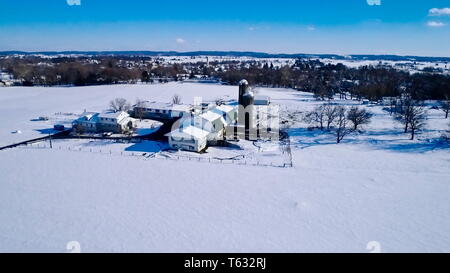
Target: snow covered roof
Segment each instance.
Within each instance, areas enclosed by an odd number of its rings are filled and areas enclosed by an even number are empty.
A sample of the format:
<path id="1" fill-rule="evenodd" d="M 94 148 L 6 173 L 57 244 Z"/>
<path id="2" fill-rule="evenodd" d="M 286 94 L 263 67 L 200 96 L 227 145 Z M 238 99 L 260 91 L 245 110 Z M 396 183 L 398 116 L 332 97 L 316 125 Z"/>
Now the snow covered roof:
<path id="1" fill-rule="evenodd" d="M 83 121 L 87 121 L 96 122 L 97 116 L 98 118 L 98 113 L 94 112 L 85 112 L 87 111 L 83 112 L 77 120 Z"/>
<path id="2" fill-rule="evenodd" d="M 172 110 L 173 111 L 188 112 L 192 110 L 192 106 L 191 105 L 183 104 L 174 104 L 173 103 L 171 111 Z"/>
<path id="3" fill-rule="evenodd" d="M 206 120 L 210 121 L 214 121 L 218 119 L 222 118 L 222 115 L 218 113 L 213 111 L 213 110 L 209 111 L 208 111 L 200 115 L 200 117 Z"/>
<path id="4" fill-rule="evenodd" d="M 205 138 L 208 136 L 209 132 L 194 126 L 191 125 L 186 127 L 182 127 L 167 134 L 165 135 L 177 138 L 186 138 L 186 136 L 191 137 L 189 138 L 201 139 Z"/>
<path id="5" fill-rule="evenodd" d="M 128 114 L 126 112 L 122 111 L 115 112 L 111 111 L 106 111 L 101 113 L 97 116 L 100 118 L 103 118 L 118 119 L 121 117 L 128 116 Z"/>
<path id="6" fill-rule="evenodd" d="M 211 111 L 217 112 L 228 113 L 234 110 L 236 108 L 230 105 L 221 105 L 216 107 Z"/>
<path id="7" fill-rule="evenodd" d="M 145 108 L 158 109 L 169 109 L 173 106 L 172 105 L 171 103 L 158 102 L 154 101 L 150 102 L 146 101 L 147 102 L 143 102 L 140 106 Z"/>
<path id="8" fill-rule="evenodd" d="M 182 128 L 186 128 L 190 126 L 193 126 L 210 133 L 214 132 L 214 127 L 211 121 L 209 121 L 205 119 L 200 116 L 194 116 L 196 117 L 192 117 L 182 120 L 179 127 Z"/>
<path id="9" fill-rule="evenodd" d="M 176 104 L 170 103 L 158 102 L 154 101 L 150 102 L 147 101 L 142 103 L 141 107 L 149 109 L 169 110 L 178 111 L 189 111 L 193 108 L 189 105 L 185 104 Z"/>

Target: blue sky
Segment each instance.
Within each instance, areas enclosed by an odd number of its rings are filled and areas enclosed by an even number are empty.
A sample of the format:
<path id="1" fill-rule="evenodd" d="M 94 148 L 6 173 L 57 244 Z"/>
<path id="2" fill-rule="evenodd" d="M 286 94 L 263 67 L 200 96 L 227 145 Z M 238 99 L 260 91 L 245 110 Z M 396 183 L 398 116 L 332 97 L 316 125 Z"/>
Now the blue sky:
<path id="1" fill-rule="evenodd" d="M 375 0 L 261 0 L 257 1 L 233 0 L 216 1 L 210 0 L 174 0 L 170 1 L 134 0 L 123 1 L 103 0 L 49 0 L 45 1 L 17 0 L 0 0 L 0 50 L 21 50 L 30 51 L 53 50 L 172 50 L 181 51 L 204 50 L 224 50 L 257 51 L 276 53 L 327 53 L 350 54 L 389 54 L 435 56 L 450 56 L 450 0 L 380 0 L 382 5 L 369 5 L 368 1 L 378 2 Z"/>

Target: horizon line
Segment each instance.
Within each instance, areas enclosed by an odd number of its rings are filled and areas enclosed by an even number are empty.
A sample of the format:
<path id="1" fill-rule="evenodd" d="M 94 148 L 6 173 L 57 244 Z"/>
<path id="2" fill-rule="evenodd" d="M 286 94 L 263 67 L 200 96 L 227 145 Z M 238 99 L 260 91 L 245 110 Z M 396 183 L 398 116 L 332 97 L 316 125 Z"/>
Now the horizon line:
<path id="1" fill-rule="evenodd" d="M 0 55 L 27 54 L 27 55 L 40 54 L 85 54 L 89 53 L 100 54 L 106 54 L 110 55 L 115 53 L 124 54 L 156 54 L 153 56 L 186 56 L 184 55 L 197 56 L 205 55 L 210 56 L 226 56 L 226 54 L 230 54 L 236 57 L 249 57 L 248 54 L 255 55 L 261 55 L 259 56 L 249 56 L 251 57 L 262 58 L 267 57 L 290 58 L 303 56 L 308 57 L 312 57 L 316 56 L 320 57 L 326 56 L 343 57 L 344 59 L 347 57 L 388 57 L 411 58 L 420 58 L 449 59 L 450 62 L 450 56 L 413 55 L 393 54 L 350 54 L 328 53 L 272 53 L 257 51 L 238 51 L 232 50 L 228 51 L 220 50 L 203 50 L 185 51 L 163 50 L 42 50 L 34 51 L 12 50 L 0 50 Z"/>

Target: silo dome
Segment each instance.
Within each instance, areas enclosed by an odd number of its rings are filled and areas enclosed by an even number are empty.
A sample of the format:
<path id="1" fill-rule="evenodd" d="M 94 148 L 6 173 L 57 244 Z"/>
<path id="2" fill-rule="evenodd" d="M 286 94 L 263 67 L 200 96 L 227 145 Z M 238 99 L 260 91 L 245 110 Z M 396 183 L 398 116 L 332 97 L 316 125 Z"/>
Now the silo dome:
<path id="1" fill-rule="evenodd" d="M 238 99 L 239 105 L 243 105 L 244 104 L 243 99 L 243 95 L 248 92 L 249 88 L 249 85 L 247 80 L 243 79 L 239 82 L 239 88 Z"/>
<path id="2" fill-rule="evenodd" d="M 242 79 L 239 83 L 239 85 L 249 85 L 248 81 L 244 79 Z"/>

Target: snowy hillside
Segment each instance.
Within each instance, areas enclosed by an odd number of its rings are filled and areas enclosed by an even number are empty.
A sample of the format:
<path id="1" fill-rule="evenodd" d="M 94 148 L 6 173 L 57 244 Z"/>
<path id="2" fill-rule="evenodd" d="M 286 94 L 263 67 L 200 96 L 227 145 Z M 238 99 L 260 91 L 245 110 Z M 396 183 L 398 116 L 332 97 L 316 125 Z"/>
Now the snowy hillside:
<path id="1" fill-rule="evenodd" d="M 318 105 L 311 94 L 285 89 L 257 88 L 256 93 L 270 96 L 273 103 L 279 104 L 285 117 L 289 117 L 293 168 L 264 167 L 241 164 L 200 162 L 184 160 L 144 157 L 143 153 L 160 153 L 160 143 L 124 144 L 92 142 L 73 140 L 54 141 L 55 149 L 49 149 L 46 143 L 0 151 L 0 252 L 24 251 L 41 252 L 66 252 L 66 243 L 78 240 L 82 252 L 162 252 L 368 252 L 367 244 L 372 241 L 379 242 L 382 252 L 450 252 L 450 148 L 436 140 L 449 125 L 439 110 L 430 110 L 426 130 L 414 141 L 409 141 L 409 135 L 402 134 L 402 128 L 379 106 L 363 106 L 375 114 L 372 123 L 363 127 L 363 133 L 350 135 L 340 144 L 335 144 L 334 135 L 310 130 L 298 119 L 292 118 Z M 66 88 L 0 88 L 0 146 L 44 135 L 54 123 L 69 122 L 73 115 L 85 110 L 100 111 L 107 108 L 109 101 L 116 97 L 123 97 L 133 102 L 137 98 L 168 102 L 174 94 L 180 94 L 184 103 L 192 103 L 194 96 L 202 96 L 205 101 L 219 98 L 236 99 L 238 87 L 209 84 L 170 83 L 150 85 L 124 85 Z M 209 155 L 234 156 L 236 152 L 212 148 Z M 353 106 L 361 102 L 347 100 L 335 103 Z M 32 121 L 40 116 L 48 116 L 50 121 Z M 21 134 L 11 134 L 20 129 Z"/>

